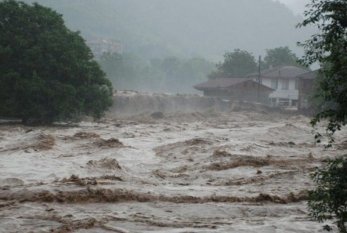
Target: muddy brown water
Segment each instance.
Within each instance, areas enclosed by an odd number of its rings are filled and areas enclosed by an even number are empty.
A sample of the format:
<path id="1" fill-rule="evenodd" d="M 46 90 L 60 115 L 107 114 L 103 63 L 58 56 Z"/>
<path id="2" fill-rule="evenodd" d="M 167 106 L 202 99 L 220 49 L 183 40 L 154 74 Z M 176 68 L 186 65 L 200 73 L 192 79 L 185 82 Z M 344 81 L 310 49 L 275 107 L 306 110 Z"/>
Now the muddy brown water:
<path id="1" fill-rule="evenodd" d="M 84 122 L 74 127 L 48 127 L 30 128 L 19 125 L 0 125 L 0 232 L 167 232 L 171 233 L 208 232 L 321 232 L 322 224 L 314 222 L 308 217 L 306 207 L 307 191 L 313 187 L 309 174 L 326 158 L 347 153 L 344 146 L 345 130 L 337 135 L 337 146 L 328 150 L 314 142 L 309 120 L 305 117 L 272 113 L 242 111 L 227 113 L 205 113 L 166 114 L 162 119 L 154 119 L 147 115 L 120 119 L 108 118 L 99 123 Z"/>

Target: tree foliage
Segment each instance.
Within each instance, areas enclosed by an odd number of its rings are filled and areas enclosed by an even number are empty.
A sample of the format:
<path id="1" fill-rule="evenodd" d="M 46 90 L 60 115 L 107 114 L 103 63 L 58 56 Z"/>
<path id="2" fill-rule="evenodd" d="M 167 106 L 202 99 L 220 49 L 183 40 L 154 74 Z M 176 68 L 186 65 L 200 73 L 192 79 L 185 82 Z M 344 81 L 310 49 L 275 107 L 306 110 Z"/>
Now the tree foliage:
<path id="1" fill-rule="evenodd" d="M 298 64 L 299 58 L 289 49 L 290 48 L 286 46 L 284 47 L 280 47 L 266 50 L 266 55 L 264 58 L 264 64 L 266 68 L 272 67 L 276 67 L 286 65 L 290 65 L 299 66 L 299 62 Z"/>
<path id="2" fill-rule="evenodd" d="M 217 70 L 214 70 L 209 76 L 210 79 L 226 77 L 233 77 L 245 76 L 258 70 L 258 66 L 260 65 L 261 69 L 267 69 L 271 67 L 276 67 L 286 65 L 302 66 L 298 63 L 299 59 L 287 46 L 266 50 L 266 55 L 263 61 L 260 61 L 259 65 L 254 56 L 250 53 L 244 50 L 237 49 L 232 52 L 228 52 L 224 54 L 224 61 L 217 65 Z"/>
<path id="3" fill-rule="evenodd" d="M 305 13 L 306 19 L 298 26 L 302 27 L 312 25 L 317 25 L 319 32 L 303 43 L 299 43 L 305 48 L 305 56 L 303 59 L 304 64 L 310 65 L 318 61 L 322 66 L 322 73 L 325 78 L 321 79 L 319 86 L 319 92 L 323 102 L 320 110 L 312 122 L 315 125 L 323 119 L 329 119 L 329 124 L 327 128 L 329 134 L 332 135 L 335 131 L 340 129 L 342 125 L 346 125 L 347 105 L 347 17 L 347 1 L 343 0 L 312 0 L 308 7 L 310 8 Z"/>
<path id="4" fill-rule="evenodd" d="M 75 119 L 84 114 L 98 118 L 111 105 L 112 88 L 110 83 L 104 76 L 103 72 L 94 60 L 91 52 L 78 32 L 72 32 L 65 26 L 61 15 L 50 9 L 37 4 L 30 5 L 12 0 L 0 1 L 0 116 L 4 117 L 19 118 L 25 122 L 34 121 L 38 123 L 50 123 L 57 120 L 68 120 Z"/>
<path id="5" fill-rule="evenodd" d="M 347 0 L 311 0 L 309 8 L 305 13 L 305 20 L 298 26 L 302 27 L 310 25 L 317 26 L 319 33 L 315 34 L 308 40 L 301 44 L 305 50 L 304 64 L 309 65 L 317 62 L 322 65 L 321 72 L 323 78 L 319 78 L 319 86 L 317 95 L 320 95 L 321 107 L 312 122 L 313 126 L 324 119 L 328 120 L 327 132 L 332 141 L 334 133 L 346 124 L 347 104 L 347 4 Z M 314 175 L 314 180 L 318 186 L 310 195 L 309 207 L 313 217 L 320 221 L 328 219 L 335 219 L 340 232 L 346 233 L 347 211 L 347 159 L 344 157 L 329 161 L 326 167 L 318 170 Z M 321 135 L 317 133 L 316 137 L 319 141 Z M 325 228 L 330 229 L 330 227 Z"/>
<path id="6" fill-rule="evenodd" d="M 311 216 L 321 222 L 332 219 L 337 219 L 336 223 L 341 233 L 347 233 L 345 224 L 347 221 L 347 156 L 343 156 L 333 160 L 329 160 L 325 167 L 315 170 L 317 171 L 313 174 L 313 178 L 317 186 L 315 190 L 310 192 L 309 197 L 309 203 L 308 203 Z M 325 229 L 330 229 L 330 227 L 326 225 Z"/>
<path id="7" fill-rule="evenodd" d="M 218 71 L 223 74 L 227 76 L 244 76 L 253 72 L 257 70 L 257 64 L 253 55 L 245 50 L 236 49 L 232 52 L 228 52 L 224 54 L 224 60 L 222 64 L 217 65 Z"/>

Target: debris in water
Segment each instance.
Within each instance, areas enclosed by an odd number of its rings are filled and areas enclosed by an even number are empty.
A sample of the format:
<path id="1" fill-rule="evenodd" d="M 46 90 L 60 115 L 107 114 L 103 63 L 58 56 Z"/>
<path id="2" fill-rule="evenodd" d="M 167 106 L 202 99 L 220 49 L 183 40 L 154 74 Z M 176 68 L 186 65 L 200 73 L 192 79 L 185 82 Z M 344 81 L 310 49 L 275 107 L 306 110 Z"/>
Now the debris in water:
<path id="1" fill-rule="evenodd" d="M 124 144 L 117 139 L 113 138 L 109 138 L 111 139 L 100 139 L 93 143 L 97 146 L 103 148 L 120 148 L 124 147 Z"/>
<path id="2" fill-rule="evenodd" d="M 104 169 L 115 170 L 122 170 L 122 169 L 117 160 L 115 159 L 104 158 L 104 159 L 98 161 L 92 160 L 91 160 L 86 164 L 90 167 L 100 168 Z"/>

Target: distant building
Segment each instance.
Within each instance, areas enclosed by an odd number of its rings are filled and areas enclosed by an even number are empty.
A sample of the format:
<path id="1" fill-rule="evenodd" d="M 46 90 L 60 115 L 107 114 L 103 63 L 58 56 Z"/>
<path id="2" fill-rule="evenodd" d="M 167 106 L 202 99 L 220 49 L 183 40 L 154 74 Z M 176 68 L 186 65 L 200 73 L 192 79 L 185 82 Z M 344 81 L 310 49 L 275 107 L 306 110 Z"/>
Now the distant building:
<path id="1" fill-rule="evenodd" d="M 319 74 L 319 70 L 317 70 L 313 71 L 307 72 L 298 76 L 299 84 L 299 94 L 298 109 L 302 110 L 309 109 L 310 109 L 310 100 L 313 96 L 315 86 L 316 78 L 317 78 Z"/>
<path id="2" fill-rule="evenodd" d="M 105 53 L 117 53 L 122 54 L 123 50 L 121 43 L 115 40 L 103 38 L 99 38 L 97 39 L 88 39 L 86 42 L 92 51 L 95 57 L 100 57 Z"/>
<path id="3" fill-rule="evenodd" d="M 218 97 L 226 99 L 242 101 L 256 102 L 260 103 L 269 104 L 269 96 L 274 90 L 271 88 L 264 85 L 260 84 L 252 79 L 248 78 L 219 78 L 215 79 L 212 79 L 200 84 L 194 86 L 194 88 L 203 92 L 205 96 Z"/>
<path id="4" fill-rule="evenodd" d="M 275 90 L 270 94 L 270 100 L 272 106 L 298 106 L 299 96 L 299 82 L 298 75 L 304 74 L 308 72 L 308 70 L 301 68 L 293 66 L 280 66 L 282 67 L 272 68 L 262 71 L 260 74 L 260 82 L 264 85 Z M 254 80 L 258 80 L 259 74 L 256 73 L 248 75 L 248 77 Z"/>

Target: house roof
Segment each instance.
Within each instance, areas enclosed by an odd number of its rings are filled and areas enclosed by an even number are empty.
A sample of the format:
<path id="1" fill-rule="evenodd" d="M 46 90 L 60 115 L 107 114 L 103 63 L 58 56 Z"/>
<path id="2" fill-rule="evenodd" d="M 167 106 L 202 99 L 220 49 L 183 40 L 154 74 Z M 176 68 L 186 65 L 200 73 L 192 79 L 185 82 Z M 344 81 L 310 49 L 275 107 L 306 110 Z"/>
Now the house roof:
<path id="1" fill-rule="evenodd" d="M 289 79 L 298 77 L 300 75 L 308 72 L 308 70 L 299 67 L 293 66 L 281 66 L 279 67 L 268 69 L 261 71 L 261 77 L 264 78 L 278 78 Z M 254 78 L 254 77 L 258 77 L 258 73 L 254 73 L 247 76 Z"/>
<path id="2" fill-rule="evenodd" d="M 215 79 L 211 79 L 205 82 L 196 85 L 193 87 L 199 90 L 216 89 L 224 88 L 227 88 L 236 84 L 241 83 L 245 81 L 252 80 L 248 78 L 217 78 Z"/>
<path id="3" fill-rule="evenodd" d="M 194 86 L 195 89 L 203 91 L 205 90 L 222 89 L 226 89 L 235 85 L 238 84 L 245 82 L 253 82 L 267 89 L 272 90 L 274 90 L 264 85 L 260 84 L 259 84 L 252 79 L 250 78 L 218 78 L 216 79 L 211 79 L 205 82 Z"/>
<path id="4" fill-rule="evenodd" d="M 306 80 L 311 80 L 316 79 L 320 71 L 319 68 L 318 70 L 312 71 L 307 72 L 298 76 L 298 78 Z"/>

